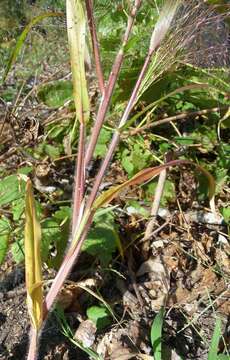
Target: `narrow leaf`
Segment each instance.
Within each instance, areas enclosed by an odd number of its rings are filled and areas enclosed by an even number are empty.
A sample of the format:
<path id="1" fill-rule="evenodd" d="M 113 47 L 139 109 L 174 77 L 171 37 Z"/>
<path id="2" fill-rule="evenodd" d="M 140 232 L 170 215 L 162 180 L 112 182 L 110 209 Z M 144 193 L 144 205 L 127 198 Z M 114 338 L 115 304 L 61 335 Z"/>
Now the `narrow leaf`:
<path id="1" fill-rule="evenodd" d="M 165 312 L 164 308 L 161 308 L 161 309 L 154 319 L 154 320 L 151 327 L 151 342 L 153 350 L 154 356 L 154 360 L 161 360 L 162 358 L 161 353 L 162 355 L 162 346 L 161 348 L 162 342 L 162 331 L 164 316 Z"/>
<path id="2" fill-rule="evenodd" d="M 25 216 L 25 259 L 26 277 L 27 299 L 27 304 L 33 327 L 37 330 L 41 327 L 43 316 L 42 311 L 43 301 L 42 278 L 41 254 L 40 250 L 41 234 L 41 228 L 39 223 L 37 219 L 35 205 L 34 197 L 32 189 L 32 185 L 29 179 L 26 186 Z"/>
<path id="3" fill-rule="evenodd" d="M 49 12 L 40 15 L 32 19 L 30 22 L 25 28 L 19 37 L 14 48 L 8 61 L 7 64 L 5 71 L 3 75 L 3 80 L 2 78 L 3 83 L 4 83 L 9 72 L 11 68 L 15 62 L 20 51 L 25 41 L 28 34 L 32 28 L 32 27 L 46 18 L 51 17 L 61 16 L 65 15 L 63 13 L 55 12 Z"/>
<path id="4" fill-rule="evenodd" d="M 218 355 L 217 357 L 218 351 L 219 342 L 221 334 L 221 319 L 217 318 L 214 331 L 212 338 L 209 352 L 208 356 L 208 360 L 218 360 Z"/>
<path id="5" fill-rule="evenodd" d="M 89 115 L 89 102 L 87 86 L 85 70 L 85 64 L 84 62 L 86 50 L 86 20 L 82 2 L 81 0 L 67 0 L 66 4 L 67 18 L 67 27 L 68 37 L 70 52 L 70 56 L 72 72 L 73 80 L 73 92 L 77 118 L 81 123 L 85 123 L 88 119 Z"/>
<path id="6" fill-rule="evenodd" d="M 96 210 L 112 201 L 124 188 L 128 186 L 135 185 L 143 183 L 156 176 L 160 174 L 161 171 L 168 168 L 172 166 L 183 165 L 193 165 L 207 177 L 209 182 L 209 193 L 210 203 L 213 203 L 213 199 L 215 191 L 215 183 L 213 178 L 211 174 L 202 167 L 190 161 L 186 160 L 174 160 L 163 165 L 142 170 L 130 179 L 122 184 L 112 187 L 108 190 L 101 194 L 95 201 L 93 205 L 93 210 Z"/>

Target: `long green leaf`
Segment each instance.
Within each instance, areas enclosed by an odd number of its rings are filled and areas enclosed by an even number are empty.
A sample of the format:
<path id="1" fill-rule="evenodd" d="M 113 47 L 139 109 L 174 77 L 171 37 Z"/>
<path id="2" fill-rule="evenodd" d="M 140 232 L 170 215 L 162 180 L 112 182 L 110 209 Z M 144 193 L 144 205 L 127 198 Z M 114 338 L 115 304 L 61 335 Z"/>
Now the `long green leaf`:
<path id="1" fill-rule="evenodd" d="M 162 332 L 163 322 L 164 318 L 165 310 L 166 309 L 162 308 L 161 309 L 154 319 L 154 320 L 151 327 L 151 342 L 153 350 L 154 356 L 154 360 L 161 360 L 162 358 L 161 353 L 162 355 Z"/>
<path id="2" fill-rule="evenodd" d="M 86 77 L 85 70 L 85 62 L 84 64 L 86 49 L 86 20 L 82 2 L 81 0 L 66 0 L 67 22 L 67 27 L 68 37 L 70 52 L 70 56 L 72 72 L 73 82 L 73 90 L 74 100 L 76 108 L 76 115 L 80 123 L 84 123 L 88 120 L 89 116 L 89 99 L 88 94 Z"/>
<path id="3" fill-rule="evenodd" d="M 209 352 L 208 356 L 208 360 L 218 360 L 218 347 L 221 334 L 221 319 L 219 318 L 217 318 L 214 331 L 212 338 Z"/>
<path id="4" fill-rule="evenodd" d="M 32 27 L 46 18 L 51 17 L 64 16 L 64 14 L 63 13 L 55 12 L 50 12 L 39 15 L 31 20 L 31 21 L 25 28 L 19 37 L 13 50 L 7 63 L 7 64 L 2 80 L 3 84 L 4 83 L 11 68 L 15 62 L 20 51 L 25 41 L 28 34 L 32 28 Z"/>
<path id="5" fill-rule="evenodd" d="M 25 214 L 25 264 L 26 278 L 27 300 L 28 311 L 34 328 L 37 332 L 40 328 L 43 320 L 43 301 L 42 278 L 41 253 L 40 249 L 41 235 L 41 227 L 36 215 L 35 202 L 33 193 L 32 189 L 32 185 L 30 180 L 28 180 L 26 186 Z"/>

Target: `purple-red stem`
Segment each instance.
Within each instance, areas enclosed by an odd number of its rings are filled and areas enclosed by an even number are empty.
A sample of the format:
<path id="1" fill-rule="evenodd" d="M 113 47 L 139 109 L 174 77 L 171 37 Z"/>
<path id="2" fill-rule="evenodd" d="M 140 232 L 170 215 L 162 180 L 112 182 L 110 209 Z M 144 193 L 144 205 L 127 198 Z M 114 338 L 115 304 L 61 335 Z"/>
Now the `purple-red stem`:
<path id="1" fill-rule="evenodd" d="M 44 305 L 44 319 L 45 319 L 55 300 L 57 295 L 64 283 L 64 282 L 72 268 L 80 252 L 81 246 L 86 236 L 91 224 L 93 220 L 93 212 L 91 212 L 86 225 L 83 230 L 78 243 L 73 251 L 69 250 L 58 272 L 46 297 Z M 114 153 L 116 147 L 120 139 L 120 134 L 118 130 L 114 135 L 111 142 L 107 155 L 103 162 L 99 171 L 96 177 L 94 185 L 86 205 L 85 211 L 91 208 L 96 196 L 103 177 L 108 166 L 111 160 Z M 132 95 L 120 122 L 120 126 L 123 126 L 127 120 L 132 109 L 135 103 L 140 86 L 148 66 L 151 60 L 152 50 L 147 56 L 136 84 L 133 90 Z"/>
<path id="2" fill-rule="evenodd" d="M 84 122 L 80 122 L 80 129 L 78 148 L 78 153 L 76 166 L 75 171 L 75 183 L 73 199 L 73 206 L 72 227 L 72 234 L 74 234 L 75 229 L 77 225 L 78 220 L 81 209 L 82 202 L 84 194 L 85 178 L 85 169 L 84 165 L 85 161 L 84 162 L 85 150 L 85 126 Z"/>
<path id="3" fill-rule="evenodd" d="M 113 65 L 112 70 L 109 77 L 108 83 L 105 89 L 104 95 L 102 98 L 95 123 L 93 129 L 91 133 L 91 138 L 86 151 L 85 164 L 86 169 L 91 160 L 93 155 L 99 134 L 109 107 L 110 102 L 113 92 L 118 76 L 124 56 L 124 51 L 128 41 L 133 24 L 138 10 L 141 4 L 142 0 L 136 0 L 133 8 L 130 15 L 129 14 L 127 26 L 124 36 L 122 46 L 117 55 Z"/>
<path id="4" fill-rule="evenodd" d="M 93 220 L 94 213 L 92 211 L 89 216 L 88 221 L 85 227 L 84 228 L 81 236 L 78 243 L 76 245 L 75 249 L 72 250 L 71 248 L 68 250 L 66 255 L 58 271 L 57 275 L 56 275 L 49 291 L 44 302 L 43 311 L 43 320 L 46 320 L 47 316 L 53 305 L 58 294 L 73 266 L 76 261 L 78 256 L 79 256 L 81 247 L 84 240 L 85 239 L 89 229 Z"/>
<path id="5" fill-rule="evenodd" d="M 38 339 L 38 332 L 33 328 L 35 327 L 31 326 L 30 340 L 29 345 L 29 349 L 27 357 L 27 360 L 35 360 L 37 359 L 37 355 Z"/>
<path id="6" fill-rule="evenodd" d="M 86 209 L 90 209 L 95 199 L 100 185 L 104 175 L 110 162 L 112 158 L 117 145 L 118 145 L 120 138 L 120 132 L 116 131 L 113 136 L 109 149 L 106 156 L 96 177 L 93 187 L 86 205 Z M 140 74 L 134 88 L 130 99 L 123 115 L 120 122 L 119 127 L 122 127 L 126 122 L 134 105 L 135 105 L 136 100 L 140 86 L 152 57 L 152 51 L 148 53 Z"/>
<path id="7" fill-rule="evenodd" d="M 97 33 L 93 14 L 93 5 L 92 0 L 85 0 L 87 14 L 89 27 L 91 35 L 92 45 L 94 56 L 96 70 L 98 81 L 100 91 L 103 96 L 105 90 L 104 79 L 101 63 L 100 53 L 98 43 Z"/>
<path id="8" fill-rule="evenodd" d="M 85 164 L 88 164 L 92 156 L 102 124 L 104 120 L 118 75 L 124 55 L 124 48 L 127 43 L 132 26 L 138 9 L 141 3 L 141 0 L 136 0 L 135 5 L 129 17 L 126 31 L 124 36 L 122 48 L 119 52 L 116 58 L 102 102 L 98 112 L 98 116 L 92 134 L 91 141 L 88 148 L 85 161 Z M 72 268 L 80 252 L 81 246 L 86 236 L 93 219 L 93 214 L 91 214 L 79 240 L 73 252 L 67 252 L 66 256 L 58 272 L 46 297 L 44 305 L 44 319 L 45 319 L 53 304 L 59 291 Z M 114 135 L 107 155 L 97 176 L 93 190 L 87 204 L 87 209 L 92 204 L 95 198 L 103 176 L 108 165 L 112 157 L 117 144 L 118 144 L 120 136 L 119 132 L 114 134 Z M 81 129 L 80 134 L 81 134 L 79 142 L 79 152 L 80 160 L 78 160 L 76 176 L 76 183 L 75 187 L 78 194 L 82 193 L 82 176 L 79 175 L 78 166 L 81 174 L 80 166 L 82 166 L 83 153 L 83 132 Z M 146 60 L 134 90 L 131 98 L 132 104 L 134 104 L 138 90 L 150 60 L 150 53 L 146 59 Z M 76 215 L 79 214 L 81 204 L 79 200 L 74 203 L 74 218 L 73 235 L 74 233 L 77 219 Z M 127 110 L 122 118 L 122 121 L 126 121 L 132 108 L 130 101 L 128 104 L 129 114 Z"/>

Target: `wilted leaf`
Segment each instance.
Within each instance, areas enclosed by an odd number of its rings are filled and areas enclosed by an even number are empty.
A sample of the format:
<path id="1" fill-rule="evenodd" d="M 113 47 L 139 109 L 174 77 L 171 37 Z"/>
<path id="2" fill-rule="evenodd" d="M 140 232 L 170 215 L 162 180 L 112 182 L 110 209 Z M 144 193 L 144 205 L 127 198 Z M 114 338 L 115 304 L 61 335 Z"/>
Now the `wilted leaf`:
<path id="1" fill-rule="evenodd" d="M 96 326 L 93 321 L 89 319 L 81 322 L 74 336 L 75 339 L 81 342 L 84 347 L 87 348 L 91 347 L 94 343 L 95 340 Z"/>
<path id="2" fill-rule="evenodd" d="M 42 270 L 40 249 L 41 235 L 41 228 L 36 215 L 35 203 L 32 189 L 32 185 L 30 180 L 27 181 L 26 190 L 25 215 L 26 219 L 25 226 L 25 261 L 26 277 L 27 299 L 27 303 L 28 309 L 32 322 L 33 326 L 36 331 L 40 329 L 43 319 L 43 309 L 42 311 L 43 303 L 42 276 Z"/>
<path id="3" fill-rule="evenodd" d="M 183 165 L 193 165 L 207 177 L 209 184 L 209 190 L 210 206 L 212 206 L 212 210 L 215 211 L 213 206 L 213 202 L 215 190 L 215 183 L 213 178 L 210 173 L 200 166 L 190 161 L 184 160 L 174 160 L 163 165 L 151 168 L 145 169 L 139 172 L 129 180 L 120 185 L 115 186 L 111 188 L 103 193 L 97 198 L 93 204 L 93 209 L 94 211 L 99 208 L 107 204 L 113 200 L 119 193 L 122 190 L 126 187 L 143 183 L 152 178 L 158 175 L 163 170 L 168 168 L 172 166 Z"/>

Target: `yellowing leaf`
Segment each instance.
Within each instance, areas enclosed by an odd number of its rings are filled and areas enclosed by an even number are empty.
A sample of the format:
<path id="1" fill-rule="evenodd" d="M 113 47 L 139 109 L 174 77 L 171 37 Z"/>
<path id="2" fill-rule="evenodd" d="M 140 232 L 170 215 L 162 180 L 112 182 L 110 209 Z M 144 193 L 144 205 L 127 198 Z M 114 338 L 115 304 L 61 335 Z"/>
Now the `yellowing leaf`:
<path id="1" fill-rule="evenodd" d="M 215 191 L 215 183 L 213 178 L 210 173 L 200 166 L 190 161 L 184 160 L 174 160 L 163 165 L 142 170 L 130 179 L 127 181 L 119 185 L 113 187 L 101 194 L 95 201 L 93 205 L 93 209 L 94 211 L 112 201 L 119 193 L 123 189 L 128 186 L 135 185 L 143 183 L 156 176 L 160 174 L 161 171 L 170 167 L 173 166 L 189 164 L 194 166 L 200 171 L 208 178 L 209 184 L 209 192 L 210 204 L 213 212 L 214 210 L 213 203 L 213 199 Z"/>
<path id="2" fill-rule="evenodd" d="M 37 330 L 40 328 L 43 320 L 43 310 L 42 312 L 43 304 L 42 276 L 41 255 L 40 249 L 41 235 L 41 228 L 39 223 L 37 219 L 35 205 L 34 197 L 32 189 L 32 185 L 30 180 L 28 180 L 26 186 L 25 216 L 25 259 L 26 277 L 27 299 L 27 303 L 29 315 L 30 315 L 33 327 Z"/>
<path id="3" fill-rule="evenodd" d="M 69 41 L 70 55 L 71 64 L 73 80 L 73 93 L 76 110 L 76 115 L 80 123 L 84 123 L 88 120 L 89 116 L 89 100 L 88 95 L 84 61 L 85 57 L 86 49 L 86 43 L 85 39 L 86 35 L 86 20 L 84 11 L 81 0 L 66 0 L 67 23 L 68 41 Z"/>

